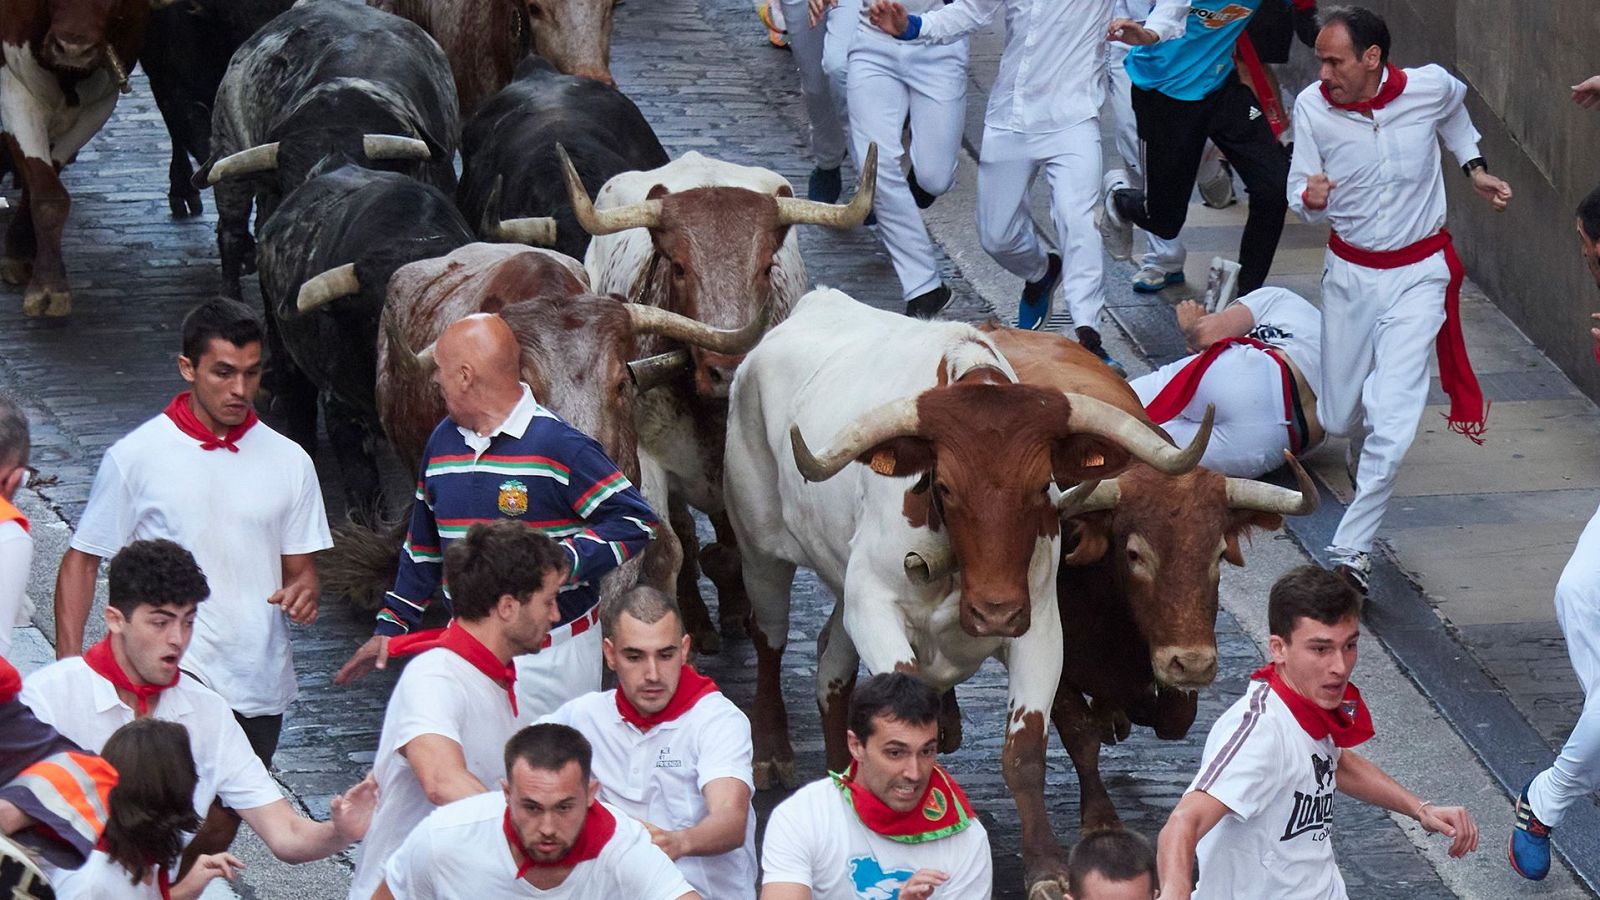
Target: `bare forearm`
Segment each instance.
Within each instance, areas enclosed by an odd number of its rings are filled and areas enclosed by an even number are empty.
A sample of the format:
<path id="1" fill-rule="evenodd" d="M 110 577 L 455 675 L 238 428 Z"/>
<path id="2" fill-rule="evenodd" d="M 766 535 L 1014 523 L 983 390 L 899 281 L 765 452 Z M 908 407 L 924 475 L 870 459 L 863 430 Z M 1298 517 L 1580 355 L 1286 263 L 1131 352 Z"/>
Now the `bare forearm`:
<path id="1" fill-rule="evenodd" d="M 1159 883 L 1162 887 L 1162 897 L 1188 898 L 1193 889 L 1193 876 L 1196 860 L 1196 849 L 1199 838 L 1193 822 L 1183 817 L 1171 818 L 1158 836 L 1157 863 Z"/>
<path id="2" fill-rule="evenodd" d="M 100 558 L 74 549 L 68 549 L 62 559 L 58 573 L 55 596 L 56 652 L 58 659 L 81 654 L 85 624 L 92 606 Z"/>
<path id="3" fill-rule="evenodd" d="M 745 810 L 731 810 L 715 811 L 709 814 L 697 824 L 681 832 L 686 846 L 685 856 L 711 856 L 729 852 L 742 846 L 747 826 L 747 806 Z"/>
<path id="4" fill-rule="evenodd" d="M 0 834 L 10 835 L 18 833 L 35 825 L 36 821 L 8 801 L 0 800 Z"/>
<path id="5" fill-rule="evenodd" d="M 1337 787 L 1339 791 L 1357 800 L 1414 818 L 1418 816 L 1421 800 L 1376 765 L 1353 751 L 1346 750 L 1341 753 L 1337 771 Z"/>
<path id="6" fill-rule="evenodd" d="M 430 803 L 439 806 L 488 792 L 488 788 L 464 768 L 441 772 L 420 780 Z"/>
<path id="7" fill-rule="evenodd" d="M 326 858 L 350 846 L 353 842 L 340 834 L 332 821 L 316 821 L 295 815 L 273 840 L 268 840 L 266 834 L 261 836 L 277 859 L 290 864 L 299 864 Z"/>

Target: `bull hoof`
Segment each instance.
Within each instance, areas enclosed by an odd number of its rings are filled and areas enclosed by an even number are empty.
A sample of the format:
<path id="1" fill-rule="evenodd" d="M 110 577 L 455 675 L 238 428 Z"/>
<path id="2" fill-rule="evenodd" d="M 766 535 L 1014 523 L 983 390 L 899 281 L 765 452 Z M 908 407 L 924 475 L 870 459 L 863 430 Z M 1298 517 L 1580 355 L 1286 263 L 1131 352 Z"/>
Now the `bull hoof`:
<path id="1" fill-rule="evenodd" d="M 171 215 L 175 218 L 187 218 L 199 216 L 203 211 L 203 203 L 198 191 L 190 190 L 184 191 L 169 192 L 168 198 Z"/>
<path id="2" fill-rule="evenodd" d="M 794 760 L 769 760 L 754 763 L 752 771 L 752 779 L 757 791 L 763 791 L 778 788 L 791 791 L 798 786 Z"/>
<path id="3" fill-rule="evenodd" d="M 0 258 L 0 279 L 8 284 L 18 286 L 26 284 L 31 279 L 32 269 L 31 259 L 11 257 Z"/>
<path id="4" fill-rule="evenodd" d="M 64 317 L 71 313 L 71 294 L 64 288 L 42 288 L 31 288 L 25 293 L 23 301 L 23 313 L 28 316 Z"/>

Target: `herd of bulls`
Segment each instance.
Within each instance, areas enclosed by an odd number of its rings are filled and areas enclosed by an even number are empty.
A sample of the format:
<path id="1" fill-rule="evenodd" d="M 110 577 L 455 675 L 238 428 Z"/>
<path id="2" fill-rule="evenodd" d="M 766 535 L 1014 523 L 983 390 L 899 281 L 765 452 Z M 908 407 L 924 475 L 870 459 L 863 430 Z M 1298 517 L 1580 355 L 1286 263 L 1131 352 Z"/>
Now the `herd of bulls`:
<path id="1" fill-rule="evenodd" d="M 1054 723 L 1079 773 L 1083 828 L 1116 827 L 1117 816 L 1098 774 L 1098 748 L 1145 724 L 1163 738 L 1183 738 L 1196 716 L 1196 691 L 1213 680 L 1220 561 L 1243 565 L 1239 538 L 1315 508 L 1316 493 L 1296 463 L 1299 491 L 1222 476 L 1197 466 L 1210 426 L 1181 450 L 1146 416 L 1133 391 L 1094 356 L 1063 337 L 905 318 L 808 284 L 794 225 L 857 228 L 872 209 L 875 153 L 855 197 L 842 206 L 798 199 L 782 175 L 690 153 L 671 161 L 639 109 L 614 87 L 607 66 L 611 0 L 239 0 L 0 0 L 0 169 L 23 188 L 0 262 L 30 315 L 67 315 L 71 307 L 60 243 L 69 203 L 58 173 L 108 117 L 134 59 L 144 63 L 173 139 L 170 206 L 179 217 L 200 211 L 199 183 L 213 186 L 224 284 L 237 295 L 241 276 L 258 271 L 270 334 L 269 400 L 304 446 L 316 444 L 319 409 L 353 512 L 384 510 L 374 450 L 385 438 L 409 467 L 445 410 L 430 384 L 431 344 L 450 323 L 477 312 L 503 316 L 522 345 L 522 376 L 544 404 L 595 438 L 673 524 L 609 591 L 640 577 L 677 595 L 702 653 L 749 624 L 759 657 L 754 723 L 757 787 L 794 786 L 794 759 L 779 680 L 795 568 L 812 568 L 839 600 L 819 636 L 818 692 L 830 769 L 846 763 L 844 706 L 858 670 L 912 669 L 946 692 L 943 750 L 961 742 L 954 688 L 991 656 L 1007 665 L 1011 689 L 1001 770 L 1018 806 L 1029 886 L 1064 891 L 1062 854 L 1044 807 L 1046 720 Z M 342 528 L 347 571 L 392 570 L 395 544 L 375 529 Z M 695 587 L 702 568 L 718 588 L 720 632 Z M 718 541 L 700 548 L 690 508 L 710 516 Z M 353 564 L 363 536 L 378 562 Z"/>

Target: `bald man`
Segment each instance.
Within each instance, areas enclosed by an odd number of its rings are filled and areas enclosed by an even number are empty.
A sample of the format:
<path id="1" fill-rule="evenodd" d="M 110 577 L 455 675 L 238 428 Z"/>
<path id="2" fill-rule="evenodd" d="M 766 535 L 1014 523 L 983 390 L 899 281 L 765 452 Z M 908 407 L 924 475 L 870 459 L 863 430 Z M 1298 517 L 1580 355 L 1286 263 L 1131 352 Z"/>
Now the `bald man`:
<path id="1" fill-rule="evenodd" d="M 558 598 L 560 617 L 538 653 L 516 657 L 517 719 L 528 722 L 579 695 L 601 688 L 601 642 L 598 624 L 599 578 L 639 553 L 657 532 L 658 516 L 597 443 L 539 404 L 519 375 L 520 347 L 503 318 L 480 313 L 451 324 L 436 342 L 434 380 L 449 414 L 434 430 L 424 449 L 413 508 L 394 586 L 377 616 L 375 632 L 334 678 L 340 685 L 388 663 L 390 639 L 416 630 L 441 583 L 442 552 L 473 524 L 510 518 L 558 541 L 571 561 Z"/>

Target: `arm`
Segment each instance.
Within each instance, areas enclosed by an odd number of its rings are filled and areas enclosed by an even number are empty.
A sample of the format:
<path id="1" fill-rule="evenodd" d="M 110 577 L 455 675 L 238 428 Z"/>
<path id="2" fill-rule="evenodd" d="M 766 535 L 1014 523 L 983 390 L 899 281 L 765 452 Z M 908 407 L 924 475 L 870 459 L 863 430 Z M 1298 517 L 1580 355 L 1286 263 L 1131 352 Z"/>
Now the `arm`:
<path id="1" fill-rule="evenodd" d="M 1225 804 L 1204 792 L 1195 790 L 1186 793 L 1174 809 L 1158 837 L 1157 858 L 1158 877 L 1162 900 L 1187 900 L 1193 890 L 1193 873 L 1196 861 L 1197 843 L 1231 811 Z"/>
<path id="2" fill-rule="evenodd" d="M 1437 807 L 1423 801 L 1402 786 L 1375 764 L 1350 749 L 1340 752 L 1336 782 L 1338 791 L 1359 800 L 1416 819 L 1428 833 L 1441 833 L 1453 839 L 1449 850 L 1450 856 L 1458 858 L 1477 848 L 1478 830 L 1469 813 L 1463 807 Z"/>
<path id="3" fill-rule="evenodd" d="M 1600 106 L 1600 74 L 1589 78 L 1571 87 L 1572 100 L 1583 108 L 1592 110 Z"/>
<path id="4" fill-rule="evenodd" d="M 1187 20 L 1190 12 L 1188 0 L 1159 0 L 1143 24 L 1143 29 L 1154 36 L 1156 42 L 1173 40 L 1183 37 L 1186 33 Z"/>
<path id="5" fill-rule="evenodd" d="M 23 812 L 10 802 L 5 800 L 0 800 L 0 834 L 11 835 L 20 832 L 37 824 L 36 820 Z"/>
<path id="6" fill-rule="evenodd" d="M 1320 151 L 1310 124 L 1312 114 L 1303 99 L 1296 99 L 1293 120 L 1297 125 L 1295 132 L 1295 142 L 1287 188 L 1290 209 L 1305 222 L 1325 222 L 1328 194 L 1335 185 L 1325 175 Z"/>
<path id="7" fill-rule="evenodd" d="M 320 586 L 315 567 L 313 554 L 308 553 L 281 556 L 283 587 L 268 598 L 268 603 L 280 606 L 291 621 L 301 625 L 308 625 L 315 621 L 318 613 L 320 594 Z"/>
<path id="8" fill-rule="evenodd" d="M 768 882 L 762 885 L 759 895 L 759 900 L 812 900 L 813 894 L 809 887 L 801 884 Z"/>
<path id="9" fill-rule="evenodd" d="M 393 589 L 385 594 L 383 609 L 377 614 L 373 637 L 367 640 L 338 671 L 333 680 L 335 685 L 342 685 L 361 677 L 375 669 L 385 669 L 388 661 L 388 641 L 390 637 L 407 633 L 420 624 L 424 613 L 432 603 L 432 596 L 442 577 L 442 551 L 433 510 L 427 495 L 423 474 L 419 473 L 415 497 L 405 540 L 400 552 L 398 569 Z M 425 452 L 422 466 L 425 473 L 428 458 Z"/>
<path id="10" fill-rule="evenodd" d="M 751 792 L 749 786 L 739 778 L 725 777 L 716 779 L 705 785 L 702 791 L 707 807 L 707 815 L 692 827 L 674 831 L 664 831 L 649 823 L 645 823 L 654 843 L 674 861 L 684 856 L 714 856 L 742 847 L 747 827 Z"/>
<path id="11" fill-rule="evenodd" d="M 1256 325 L 1253 312 L 1242 303 L 1235 303 L 1216 313 L 1206 314 L 1200 304 L 1192 300 L 1186 300 L 1179 303 L 1176 312 L 1178 323 L 1185 336 L 1189 348 L 1196 352 L 1202 351 L 1217 341 L 1230 337 L 1244 336 Z"/>
<path id="12" fill-rule="evenodd" d="M 1486 164 L 1482 164 L 1479 146 L 1480 134 L 1472 123 L 1465 102 L 1466 86 L 1458 80 L 1448 76 L 1448 85 L 1442 101 L 1444 114 L 1436 128 L 1438 135 L 1459 164 L 1464 167 L 1471 165 L 1469 173 L 1475 191 L 1497 212 L 1505 210 L 1512 198 L 1512 190 L 1507 182 L 1489 173 Z"/>
<path id="13" fill-rule="evenodd" d="M 423 734 L 412 739 L 398 750 L 412 768 L 429 801 L 438 806 L 471 796 L 487 792 L 488 788 L 467 770 L 461 745 L 456 741 L 438 734 Z"/>
<path id="14" fill-rule="evenodd" d="M 334 798 L 330 808 L 330 821 L 320 822 L 299 816 L 284 798 L 266 805 L 237 811 L 246 821 L 278 859 L 291 864 L 303 863 L 327 857 L 351 845 L 365 836 L 377 798 L 376 780 L 369 774 L 364 780 L 343 794 Z"/>
<path id="15" fill-rule="evenodd" d="M 70 547 L 63 556 L 58 572 L 55 595 L 55 640 L 57 659 L 81 654 L 85 624 L 93 603 L 95 583 L 102 558 Z"/>
<path id="16" fill-rule="evenodd" d="M 225 852 L 217 854 L 208 854 L 198 857 L 185 877 L 171 887 L 170 900 L 199 900 L 207 885 L 215 878 L 222 877 L 230 881 L 247 866 L 231 854 Z"/>
<path id="17" fill-rule="evenodd" d="M 950 44 L 963 38 L 992 22 L 1003 0 L 958 0 L 942 8 L 919 15 L 908 15 L 903 5 L 892 0 L 875 0 L 870 8 L 870 15 L 874 24 L 896 38 L 934 44 Z"/>
<path id="18" fill-rule="evenodd" d="M 564 461 L 569 467 L 569 480 L 562 490 L 570 509 L 586 526 L 583 532 L 561 540 L 573 560 L 567 583 L 594 582 L 624 562 L 640 553 L 654 536 L 660 524 L 657 516 L 635 486 L 624 476 L 591 438 L 573 429 Z"/>

